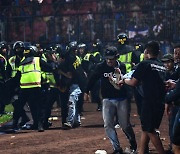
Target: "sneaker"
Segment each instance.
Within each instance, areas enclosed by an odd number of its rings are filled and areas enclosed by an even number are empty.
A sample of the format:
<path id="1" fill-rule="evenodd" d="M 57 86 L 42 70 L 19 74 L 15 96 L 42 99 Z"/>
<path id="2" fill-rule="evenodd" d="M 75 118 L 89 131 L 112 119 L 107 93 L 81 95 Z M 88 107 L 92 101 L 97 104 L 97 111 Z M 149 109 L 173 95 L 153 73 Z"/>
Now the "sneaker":
<path id="1" fill-rule="evenodd" d="M 137 151 L 133 149 L 128 148 L 126 147 L 124 151 L 124 153 L 129 154 L 137 154 Z"/>
<path id="2" fill-rule="evenodd" d="M 122 148 L 118 150 L 113 150 L 115 151 L 111 154 L 123 154 L 123 152 Z"/>
<path id="3" fill-rule="evenodd" d="M 72 127 L 71 123 L 67 122 L 63 124 L 63 127 L 69 129 L 73 128 Z"/>
<path id="4" fill-rule="evenodd" d="M 26 123 L 30 121 L 30 119 L 26 119 L 22 120 L 19 124 L 20 127 L 24 126 Z"/>
<path id="5" fill-rule="evenodd" d="M 96 110 L 98 111 L 102 111 L 102 107 L 100 106 L 98 106 Z"/>
<path id="6" fill-rule="evenodd" d="M 119 124 L 116 124 L 115 126 L 116 130 L 117 128 L 121 128 Z"/>

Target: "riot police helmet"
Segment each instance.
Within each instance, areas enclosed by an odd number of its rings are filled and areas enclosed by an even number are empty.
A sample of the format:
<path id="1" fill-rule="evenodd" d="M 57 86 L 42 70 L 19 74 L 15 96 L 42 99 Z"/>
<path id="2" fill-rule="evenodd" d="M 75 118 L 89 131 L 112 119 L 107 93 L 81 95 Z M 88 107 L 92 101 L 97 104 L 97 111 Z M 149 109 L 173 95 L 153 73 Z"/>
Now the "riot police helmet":
<path id="1" fill-rule="evenodd" d="M 128 35 L 125 33 L 119 33 L 117 36 L 117 40 L 120 45 L 123 45 L 128 44 L 129 40 Z"/>

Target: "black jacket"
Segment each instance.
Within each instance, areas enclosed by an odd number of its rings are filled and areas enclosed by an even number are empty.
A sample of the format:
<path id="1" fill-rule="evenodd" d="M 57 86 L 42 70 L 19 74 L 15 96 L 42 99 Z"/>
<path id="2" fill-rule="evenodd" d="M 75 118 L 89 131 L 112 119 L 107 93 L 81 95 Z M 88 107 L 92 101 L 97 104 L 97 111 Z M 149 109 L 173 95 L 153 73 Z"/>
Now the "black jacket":
<path id="1" fill-rule="evenodd" d="M 172 102 L 173 100 L 175 103 L 175 105 L 180 105 L 180 80 L 178 80 L 177 84 L 176 82 L 176 87 L 172 90 L 169 91 L 166 95 L 165 99 L 168 104 Z"/>

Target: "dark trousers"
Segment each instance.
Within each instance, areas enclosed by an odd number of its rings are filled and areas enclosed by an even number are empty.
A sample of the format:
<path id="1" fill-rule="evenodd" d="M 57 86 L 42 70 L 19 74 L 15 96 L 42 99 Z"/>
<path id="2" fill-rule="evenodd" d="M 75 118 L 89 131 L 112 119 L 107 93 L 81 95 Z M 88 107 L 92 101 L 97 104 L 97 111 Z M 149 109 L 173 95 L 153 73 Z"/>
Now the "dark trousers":
<path id="1" fill-rule="evenodd" d="M 57 101 L 58 104 L 60 104 L 60 91 L 56 88 L 50 88 L 50 90 L 48 90 L 47 94 L 44 98 L 46 98 L 47 102 L 46 100 L 45 113 L 45 121 L 43 122 L 47 123 L 48 121 L 48 119 L 51 115 L 51 111 L 54 103 Z M 47 96 L 47 99 L 46 97 Z"/>
<path id="2" fill-rule="evenodd" d="M 4 83 L 0 81 L 0 114 L 3 114 L 5 110 L 5 104 L 7 103 L 6 100 L 5 100 L 7 96 L 6 95 L 6 90 L 5 92 L 6 88 L 5 90 L 5 84 Z"/>
<path id="3" fill-rule="evenodd" d="M 26 102 L 28 102 L 31 112 L 31 113 L 33 120 L 33 124 L 34 126 L 38 126 L 38 123 L 42 123 L 43 118 L 42 109 L 41 92 L 41 88 L 37 87 L 39 88 L 26 88 L 20 89 L 19 98 L 19 105 L 17 113 L 17 117 L 21 117 L 19 116 L 23 113 L 23 109 Z"/>
<path id="4" fill-rule="evenodd" d="M 68 115 L 68 109 L 69 95 L 69 91 L 64 91 L 66 92 L 60 92 L 61 104 L 61 112 L 62 120 L 62 124 L 66 123 L 66 119 Z"/>
<path id="5" fill-rule="evenodd" d="M 91 98 L 93 103 L 97 103 L 99 108 L 100 107 L 102 106 L 100 95 L 100 81 L 101 80 L 97 81 L 95 85 L 94 85 L 92 90 L 91 91 Z"/>

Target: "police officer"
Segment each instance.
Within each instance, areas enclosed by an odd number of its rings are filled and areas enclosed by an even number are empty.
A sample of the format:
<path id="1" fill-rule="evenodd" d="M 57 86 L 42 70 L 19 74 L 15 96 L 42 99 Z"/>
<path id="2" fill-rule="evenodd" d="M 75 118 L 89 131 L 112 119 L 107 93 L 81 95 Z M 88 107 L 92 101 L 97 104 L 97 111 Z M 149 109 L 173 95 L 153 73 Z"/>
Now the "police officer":
<path id="1" fill-rule="evenodd" d="M 101 56 L 102 50 L 102 44 L 100 40 L 98 38 L 97 41 L 96 39 L 94 43 L 93 41 L 91 52 L 91 58 L 90 56 L 89 60 L 91 64 L 89 74 L 90 77 L 91 75 L 91 73 L 92 75 L 97 64 L 101 62 L 102 58 L 102 54 Z M 99 82 L 98 80 L 91 91 L 91 98 L 92 102 L 94 102 L 98 104 L 97 109 L 97 111 L 102 111 L 102 106 L 100 92 L 100 79 Z"/>
<path id="2" fill-rule="evenodd" d="M 45 107 L 45 115 L 44 124 L 44 128 L 47 129 L 53 124 L 49 122 L 48 119 L 51 115 L 51 111 L 54 103 L 57 102 L 57 105 L 61 106 L 60 105 L 60 92 L 58 88 L 57 89 L 57 84 L 55 78 L 56 75 L 58 75 L 54 72 L 43 72 L 45 81 L 46 81 L 43 88 L 43 94 L 44 98 L 43 101 L 46 102 Z M 53 51 L 46 52 L 46 62 L 49 64 L 51 64 L 58 61 L 58 58 L 60 54 L 62 49 L 57 48 Z M 58 55 L 58 57 L 57 57 L 53 55 Z"/>
<path id="3" fill-rule="evenodd" d="M 117 39 L 118 43 L 117 44 L 118 52 L 120 56 L 119 56 L 118 60 L 125 64 L 126 68 L 126 72 L 128 73 L 132 70 L 133 66 L 134 66 L 139 62 L 138 59 L 137 55 L 135 53 L 133 46 L 132 47 L 129 43 L 129 39 L 126 33 L 121 33 L 117 35 Z M 130 105 L 133 95 L 133 91 L 132 87 L 128 86 L 127 85 L 128 93 L 128 103 L 130 107 L 129 113 L 130 115 L 131 109 L 131 105 Z"/>
<path id="4" fill-rule="evenodd" d="M 18 74 L 20 78 L 20 90 L 19 101 L 20 109 L 22 109 L 27 101 L 30 107 L 33 120 L 32 130 L 33 129 L 38 129 L 39 133 L 40 132 L 44 131 L 43 124 L 42 104 L 41 97 L 41 71 L 51 71 L 53 70 L 52 67 L 45 62 L 43 61 L 36 55 L 38 51 L 37 47 L 33 46 L 29 46 L 24 53 L 25 53 L 24 56 L 25 56 L 21 61 L 18 70 L 19 71 Z"/>
<path id="5" fill-rule="evenodd" d="M 9 96 L 10 98 L 14 98 L 12 104 L 14 108 L 13 117 L 13 122 L 12 127 L 15 129 L 17 129 L 19 125 L 20 127 L 27 123 L 29 121 L 29 117 L 27 116 L 25 111 L 24 108 L 22 108 L 20 109 L 18 98 L 19 94 L 19 81 L 16 75 L 20 64 L 20 62 L 23 58 L 24 51 L 25 47 L 24 43 L 21 41 L 16 41 L 13 46 L 14 56 L 10 57 L 9 59 L 9 63 L 11 67 L 11 78 L 6 84 L 9 90 Z M 18 125 L 19 118 L 21 118 L 21 121 Z"/>
<path id="6" fill-rule="evenodd" d="M 9 77 L 9 71 L 8 67 L 9 69 L 8 56 L 8 45 L 5 41 L 1 41 L 3 42 L 0 42 L 0 115 L 5 113 L 5 104 L 9 102 L 6 101 L 8 101 L 7 96 L 8 98 L 7 92 L 9 92 L 5 90 L 8 90 L 5 83 L 6 81 Z"/>
<path id="7" fill-rule="evenodd" d="M 118 45 L 117 43 L 118 52 L 120 55 L 120 56 L 118 60 L 119 60 L 124 63 L 125 63 L 126 67 L 126 69 L 127 73 L 131 71 L 133 66 L 138 63 L 138 58 L 135 54 L 134 52 L 134 48 L 130 45 L 129 44 L 129 39 L 126 33 L 121 33 L 117 35 L 117 37 Z"/>

